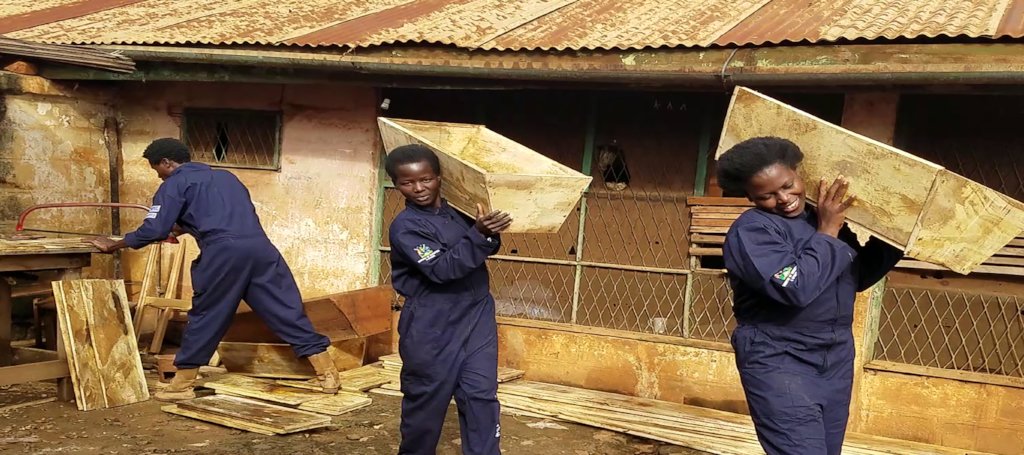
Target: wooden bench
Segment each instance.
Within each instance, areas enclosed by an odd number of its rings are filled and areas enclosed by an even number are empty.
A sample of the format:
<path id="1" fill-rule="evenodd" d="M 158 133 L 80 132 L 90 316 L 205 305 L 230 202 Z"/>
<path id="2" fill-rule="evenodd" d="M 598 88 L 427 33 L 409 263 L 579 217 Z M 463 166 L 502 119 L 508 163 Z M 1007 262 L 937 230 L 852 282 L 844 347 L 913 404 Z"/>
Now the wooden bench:
<path id="1" fill-rule="evenodd" d="M 740 214 L 753 208 L 752 203 L 742 198 L 704 197 L 688 197 L 687 202 L 690 209 L 690 225 L 689 229 L 690 243 L 689 254 L 699 260 L 704 257 L 721 257 L 726 232 Z M 974 270 L 973 274 L 983 274 L 1024 276 L 1024 236 L 1019 236 Z M 911 259 L 906 259 L 897 264 L 897 268 L 922 270 L 949 271 L 945 267 Z"/>

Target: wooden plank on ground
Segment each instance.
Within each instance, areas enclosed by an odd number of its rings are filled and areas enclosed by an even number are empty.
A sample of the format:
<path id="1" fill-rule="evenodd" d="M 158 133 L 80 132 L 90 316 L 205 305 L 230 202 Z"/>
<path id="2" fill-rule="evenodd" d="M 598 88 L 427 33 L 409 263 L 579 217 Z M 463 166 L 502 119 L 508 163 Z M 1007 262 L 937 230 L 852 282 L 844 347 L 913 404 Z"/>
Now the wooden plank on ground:
<path id="1" fill-rule="evenodd" d="M 246 398 L 223 395 L 213 395 L 176 403 L 179 409 L 200 413 L 205 413 L 244 421 L 252 425 L 269 429 L 278 434 L 284 434 L 326 426 L 330 424 L 330 417 L 314 413 L 271 404 Z"/>
<path id="2" fill-rule="evenodd" d="M 500 386 L 498 396 L 503 408 L 521 410 L 545 416 L 639 436 L 692 448 L 719 455 L 742 455 L 763 453 L 759 445 L 749 416 L 655 400 L 543 383 L 521 381 Z M 849 433 L 843 452 L 848 455 L 910 454 L 958 455 L 973 452 L 905 441 Z"/>
<path id="3" fill-rule="evenodd" d="M 239 396 L 258 399 L 275 403 L 297 406 L 303 403 L 324 398 L 324 394 L 282 385 L 272 380 L 262 379 L 235 374 L 230 374 L 218 377 L 215 381 L 205 382 L 204 387 L 210 388 L 220 393 L 227 393 Z"/>
<path id="4" fill-rule="evenodd" d="M 122 280 L 75 280 L 52 282 L 61 334 L 74 387 L 77 406 L 81 410 L 100 409 L 130 404 L 150 399 L 129 310 L 129 303 Z"/>
<path id="5" fill-rule="evenodd" d="M 303 410 L 336 416 L 344 414 L 355 410 L 364 408 L 372 404 L 372 399 L 362 393 L 358 393 L 339 391 L 337 394 L 325 397 L 321 394 L 322 398 L 305 402 L 298 406 L 298 409 Z"/>
<path id="6" fill-rule="evenodd" d="M 365 366 L 340 372 L 341 380 L 341 390 L 349 392 L 364 392 L 373 388 L 376 388 L 392 380 L 384 372 L 379 364 L 371 364 Z M 280 380 L 276 383 L 287 386 L 313 390 L 320 390 L 317 386 L 307 381 Z"/>
<path id="7" fill-rule="evenodd" d="M 179 408 L 176 404 L 166 405 L 161 407 L 162 411 L 224 426 L 252 432 L 269 436 L 279 434 L 272 430 L 260 425 L 255 425 L 243 419 L 239 419 L 206 412 L 202 412 Z"/>

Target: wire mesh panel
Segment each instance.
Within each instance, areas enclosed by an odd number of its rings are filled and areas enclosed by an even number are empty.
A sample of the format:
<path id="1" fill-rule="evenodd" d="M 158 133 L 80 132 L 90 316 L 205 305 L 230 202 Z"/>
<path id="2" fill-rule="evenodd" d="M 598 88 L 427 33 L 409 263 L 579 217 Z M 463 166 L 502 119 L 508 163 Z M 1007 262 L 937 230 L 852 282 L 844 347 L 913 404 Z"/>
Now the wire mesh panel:
<path id="1" fill-rule="evenodd" d="M 575 271 L 574 266 L 535 263 L 501 260 L 492 260 L 488 263 L 491 279 L 491 289 L 496 302 L 496 311 L 498 315 L 526 319 L 567 323 L 571 321 Z"/>
<path id="2" fill-rule="evenodd" d="M 584 267 L 580 292 L 577 323 L 585 325 L 647 333 L 681 336 L 687 275 L 623 270 L 606 268 Z"/>
<path id="3" fill-rule="evenodd" d="M 692 277 L 691 301 L 689 318 L 690 338 L 729 343 L 732 330 L 737 326 L 732 311 L 732 293 L 726 273 L 695 272 Z"/>
<path id="4" fill-rule="evenodd" d="M 988 294 L 958 290 L 944 290 L 909 287 L 891 287 L 886 289 L 882 303 L 879 332 L 874 355 L 877 359 L 924 366 L 1019 377 L 1024 377 L 1024 302 L 1018 296 Z"/>
<path id="5" fill-rule="evenodd" d="M 280 113 L 271 111 L 239 110 L 186 109 L 184 115 L 182 134 L 183 140 L 192 152 L 192 160 L 219 166 L 280 170 Z"/>

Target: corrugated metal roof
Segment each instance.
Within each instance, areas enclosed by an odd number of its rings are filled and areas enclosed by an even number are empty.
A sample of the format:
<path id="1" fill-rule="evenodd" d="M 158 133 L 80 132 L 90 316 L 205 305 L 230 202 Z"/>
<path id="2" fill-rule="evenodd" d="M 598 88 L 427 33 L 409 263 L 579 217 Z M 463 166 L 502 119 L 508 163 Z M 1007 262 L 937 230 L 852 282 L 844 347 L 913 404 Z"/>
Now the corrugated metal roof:
<path id="1" fill-rule="evenodd" d="M 81 44 L 167 44 L 230 45 L 234 44 L 363 47 L 400 43 L 443 44 L 468 49 L 522 50 L 623 49 L 749 45 L 789 42 L 825 42 L 862 39 L 867 40 L 945 36 L 979 38 L 1024 37 L 1024 0 L 973 0 L 967 7 L 962 0 L 435 0 L 157 0 L 4 0 L 0 8 L 0 32 L 19 38 L 52 43 Z"/>
<path id="2" fill-rule="evenodd" d="M 741 24 L 714 41 L 720 45 L 741 45 L 807 41 L 812 42 L 882 38 L 886 39 L 947 36 L 992 37 L 997 36 L 997 28 L 1011 0 L 973 0 L 968 7 L 963 0 L 929 0 L 919 1 L 897 0 L 830 0 L 826 1 L 790 0 L 773 0 L 763 8 L 745 19 Z"/>

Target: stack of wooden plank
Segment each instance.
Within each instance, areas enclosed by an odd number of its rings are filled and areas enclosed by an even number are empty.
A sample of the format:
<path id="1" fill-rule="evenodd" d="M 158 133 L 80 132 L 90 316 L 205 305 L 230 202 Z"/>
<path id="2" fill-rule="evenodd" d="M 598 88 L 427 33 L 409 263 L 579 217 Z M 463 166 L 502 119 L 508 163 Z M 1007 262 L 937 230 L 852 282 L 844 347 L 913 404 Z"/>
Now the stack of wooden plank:
<path id="1" fill-rule="evenodd" d="M 689 230 L 690 238 L 690 255 L 698 258 L 721 256 L 726 233 L 731 225 L 739 215 L 752 208 L 752 204 L 745 199 L 739 198 L 709 197 L 691 197 L 686 200 L 690 208 L 691 221 Z M 979 273 L 1024 276 L 1024 235 L 1014 239 L 975 269 L 973 273 Z M 910 259 L 899 262 L 898 267 L 903 268 L 946 271 L 950 269 L 938 265 Z"/>
<path id="2" fill-rule="evenodd" d="M 533 414 L 634 435 L 720 455 L 747 455 L 764 453 L 757 440 L 750 417 L 743 415 L 668 402 L 530 381 L 519 381 L 500 385 L 498 395 L 503 408 L 524 410 Z M 871 455 L 894 454 L 917 455 L 964 455 L 973 452 L 885 438 L 849 433 L 842 453 L 849 455 Z"/>
<path id="3" fill-rule="evenodd" d="M 690 241 L 689 254 L 694 257 L 721 256 L 726 233 L 731 225 L 740 215 L 753 207 L 748 200 L 741 198 L 709 197 L 688 197 L 687 202 L 690 212 L 690 223 L 689 227 Z"/>
<path id="4" fill-rule="evenodd" d="M 329 426 L 332 422 L 329 416 L 307 411 L 274 405 L 260 401 L 228 395 L 219 394 L 179 402 L 160 408 L 166 412 L 265 435 L 286 434 Z"/>
<path id="5" fill-rule="evenodd" d="M 51 252 L 74 253 L 97 252 L 96 247 L 90 243 L 84 241 L 80 238 L 44 238 L 42 239 L 12 240 L 0 239 L 0 254 L 5 255 L 31 255 L 40 254 L 41 251 Z"/>

